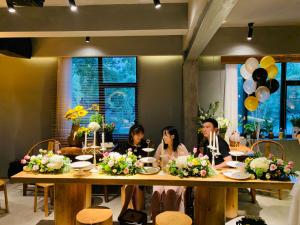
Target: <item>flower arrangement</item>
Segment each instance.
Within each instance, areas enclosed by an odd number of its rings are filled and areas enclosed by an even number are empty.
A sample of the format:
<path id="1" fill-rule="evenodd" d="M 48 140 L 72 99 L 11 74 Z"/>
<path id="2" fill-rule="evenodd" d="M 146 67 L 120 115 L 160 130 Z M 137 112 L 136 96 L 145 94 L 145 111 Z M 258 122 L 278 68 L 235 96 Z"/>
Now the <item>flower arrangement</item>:
<path id="1" fill-rule="evenodd" d="M 88 112 L 83 106 L 79 105 L 76 106 L 72 109 L 70 109 L 66 112 L 65 117 L 67 120 L 71 120 L 73 124 L 79 125 L 80 123 L 81 118 L 86 116 L 88 113 Z"/>
<path id="2" fill-rule="evenodd" d="M 83 138 L 85 133 L 89 133 L 91 130 L 89 128 L 85 127 L 81 126 L 83 127 L 79 127 L 79 129 L 77 131 L 76 136 L 80 138 L 81 138 L 82 136 Z"/>
<path id="3" fill-rule="evenodd" d="M 200 133 L 202 132 L 202 125 L 203 121 L 209 118 L 215 118 L 215 114 L 219 107 L 219 101 L 215 101 L 217 102 L 210 103 L 209 107 L 210 108 L 206 109 L 199 107 L 198 110 L 198 115 L 197 120 L 199 127 L 197 131 Z"/>
<path id="4" fill-rule="evenodd" d="M 188 176 L 197 177 L 203 177 L 201 178 L 212 176 L 216 174 L 209 161 L 208 156 L 204 156 L 200 155 L 200 157 L 194 157 L 194 155 L 190 155 L 188 156 L 180 156 L 175 159 L 171 159 L 168 163 L 167 168 L 170 174 L 175 176 L 184 177 L 190 177 Z"/>
<path id="5" fill-rule="evenodd" d="M 104 125 L 104 131 L 110 133 L 112 133 L 113 132 L 115 128 L 115 124 L 113 123 L 108 123 Z"/>
<path id="6" fill-rule="evenodd" d="M 218 126 L 220 135 L 224 136 L 222 137 L 224 138 L 226 132 L 229 125 L 230 125 L 230 121 L 227 119 L 223 117 L 217 117 L 216 120 L 218 122 Z"/>
<path id="7" fill-rule="evenodd" d="M 27 155 L 20 162 L 24 165 L 23 170 L 28 172 L 45 173 L 61 173 L 68 172 L 70 168 L 70 165 L 71 161 L 69 158 L 62 155 L 55 154 L 51 151 L 40 149 L 39 152 L 41 154 L 31 156 Z"/>
<path id="8" fill-rule="evenodd" d="M 297 176 L 297 175 L 293 169 L 294 165 L 295 164 L 291 161 L 287 162 L 275 157 L 271 154 L 270 154 L 269 158 L 263 157 L 259 157 L 259 153 L 256 158 L 250 158 L 250 157 L 245 160 L 245 170 L 249 173 L 251 174 L 251 178 L 253 179 L 274 180 L 289 180 L 290 175 L 291 176 Z"/>
<path id="9" fill-rule="evenodd" d="M 99 167 L 99 171 L 111 175 L 133 175 L 143 170 L 143 163 L 139 162 L 137 158 L 138 157 L 134 155 L 130 149 L 129 148 L 127 154 L 122 155 L 116 152 L 104 153 L 103 157 L 98 165 Z"/>

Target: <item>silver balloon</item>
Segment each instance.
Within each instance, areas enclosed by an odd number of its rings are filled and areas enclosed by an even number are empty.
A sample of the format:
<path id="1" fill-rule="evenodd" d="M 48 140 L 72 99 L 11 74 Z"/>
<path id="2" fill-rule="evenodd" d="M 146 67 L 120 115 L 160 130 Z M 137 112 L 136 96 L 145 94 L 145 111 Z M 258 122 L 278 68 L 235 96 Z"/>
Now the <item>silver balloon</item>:
<path id="1" fill-rule="evenodd" d="M 244 82 L 243 87 L 244 91 L 249 95 L 253 93 L 254 92 L 255 92 L 257 85 L 257 84 L 253 79 L 249 79 Z"/>
<path id="2" fill-rule="evenodd" d="M 245 65 L 247 71 L 252 74 L 254 70 L 258 68 L 259 67 L 259 63 L 257 59 L 252 57 L 250 58 L 249 58 L 246 60 Z"/>
<path id="3" fill-rule="evenodd" d="M 270 95 L 270 90 L 265 86 L 261 86 L 257 88 L 255 92 L 256 97 L 258 98 L 259 102 L 263 102 L 262 103 L 269 99 Z"/>
<path id="4" fill-rule="evenodd" d="M 246 69 L 245 63 L 244 65 L 242 65 L 240 69 L 240 73 L 243 78 L 247 80 L 251 78 L 252 78 L 252 73 L 249 73 Z"/>

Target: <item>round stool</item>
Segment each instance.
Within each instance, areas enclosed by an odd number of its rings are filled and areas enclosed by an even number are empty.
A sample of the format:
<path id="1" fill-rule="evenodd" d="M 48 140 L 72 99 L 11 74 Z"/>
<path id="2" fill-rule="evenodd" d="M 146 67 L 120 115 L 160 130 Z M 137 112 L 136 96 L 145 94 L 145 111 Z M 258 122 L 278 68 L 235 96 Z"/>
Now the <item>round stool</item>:
<path id="1" fill-rule="evenodd" d="M 156 216 L 156 220 L 155 224 L 158 225 L 171 225 L 169 224 L 176 225 L 192 225 L 192 219 L 187 215 L 181 212 L 173 211 L 166 211 Z"/>
<path id="2" fill-rule="evenodd" d="M 108 209 L 100 209 L 94 208 L 90 208 L 88 209 L 84 209 L 78 212 L 76 216 L 76 225 L 87 225 L 85 224 L 94 225 L 113 225 L 112 216 L 113 215 L 112 210 Z"/>

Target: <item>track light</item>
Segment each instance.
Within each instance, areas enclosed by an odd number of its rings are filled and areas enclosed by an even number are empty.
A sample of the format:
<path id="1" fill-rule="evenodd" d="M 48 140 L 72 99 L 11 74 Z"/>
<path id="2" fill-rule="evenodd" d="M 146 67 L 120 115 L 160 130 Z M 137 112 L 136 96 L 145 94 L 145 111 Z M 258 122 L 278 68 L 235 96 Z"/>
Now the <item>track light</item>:
<path id="1" fill-rule="evenodd" d="M 90 43 L 90 37 L 86 37 L 85 41 L 86 43 Z"/>
<path id="2" fill-rule="evenodd" d="M 75 1 L 76 0 L 69 0 L 69 4 L 71 11 L 74 11 L 72 12 L 77 11 L 77 7 Z"/>
<path id="3" fill-rule="evenodd" d="M 6 2 L 7 2 L 8 11 L 11 13 L 15 13 L 16 11 L 14 7 L 13 2 L 7 0 Z"/>
<path id="4" fill-rule="evenodd" d="M 160 0 L 153 0 L 155 8 L 157 9 L 161 8 L 161 5 Z"/>
<path id="5" fill-rule="evenodd" d="M 248 23 L 248 33 L 247 40 L 250 41 L 252 40 L 253 32 L 253 27 L 254 23 Z"/>

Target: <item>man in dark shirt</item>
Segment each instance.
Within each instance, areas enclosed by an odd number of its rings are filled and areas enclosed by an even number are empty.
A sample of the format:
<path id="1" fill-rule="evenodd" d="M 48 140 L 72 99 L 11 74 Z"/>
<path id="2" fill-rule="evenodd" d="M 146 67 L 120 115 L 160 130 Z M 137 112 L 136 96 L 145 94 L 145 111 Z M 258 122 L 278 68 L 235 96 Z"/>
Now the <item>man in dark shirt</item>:
<path id="1" fill-rule="evenodd" d="M 217 135 L 218 131 L 218 123 L 215 119 L 211 118 L 209 118 L 203 121 L 202 132 L 205 138 L 204 146 L 202 151 L 200 152 L 204 155 L 208 155 L 210 162 L 212 162 L 212 154 L 210 150 L 207 146 L 209 145 L 209 141 L 210 133 L 216 132 Z M 217 136 L 218 138 L 220 155 L 215 158 L 215 167 L 216 169 L 220 168 L 227 167 L 226 162 L 228 161 L 232 161 L 232 157 L 229 153 L 230 150 L 228 145 L 226 141 L 219 136 Z"/>

